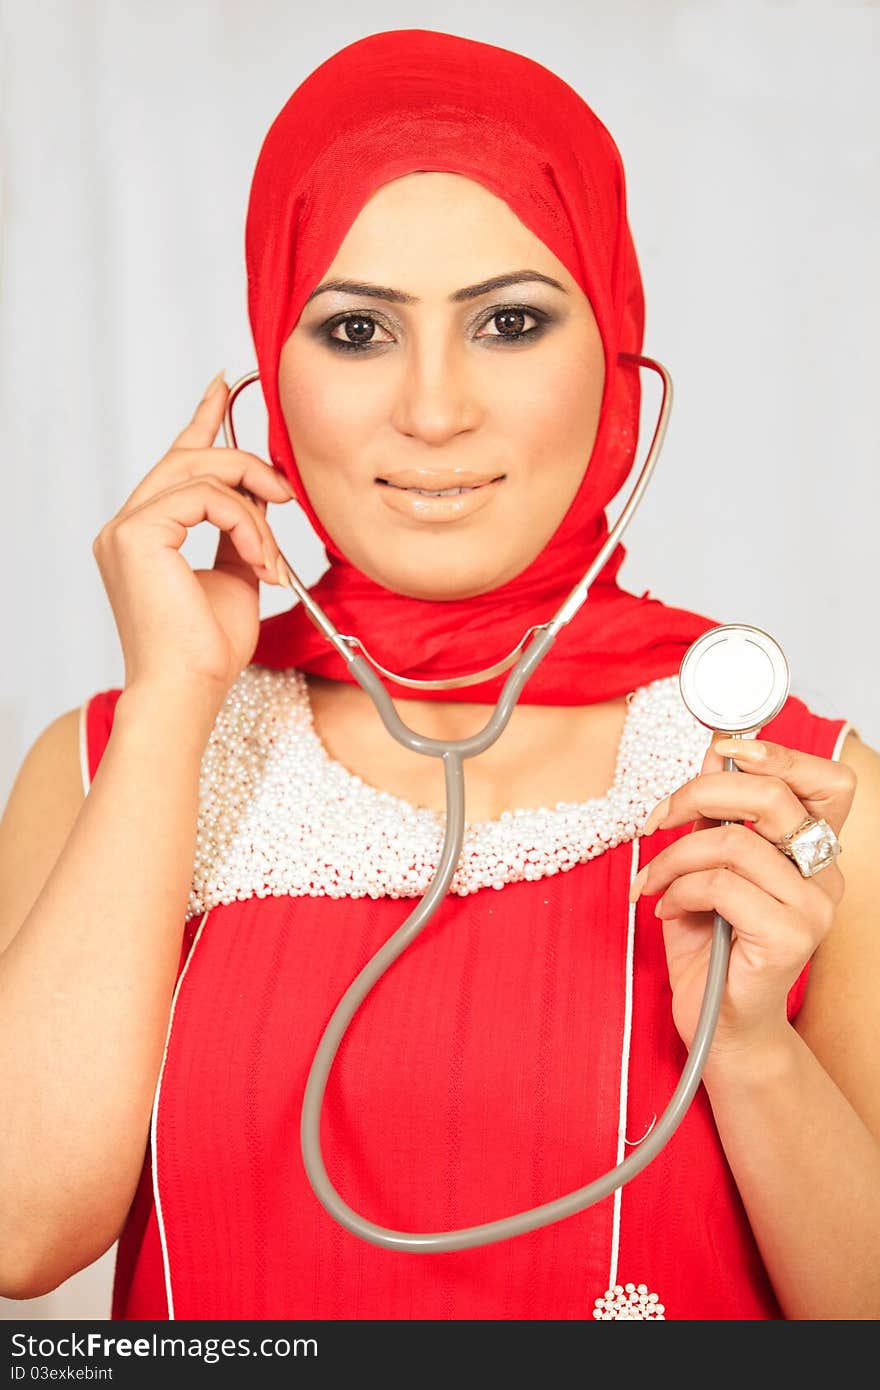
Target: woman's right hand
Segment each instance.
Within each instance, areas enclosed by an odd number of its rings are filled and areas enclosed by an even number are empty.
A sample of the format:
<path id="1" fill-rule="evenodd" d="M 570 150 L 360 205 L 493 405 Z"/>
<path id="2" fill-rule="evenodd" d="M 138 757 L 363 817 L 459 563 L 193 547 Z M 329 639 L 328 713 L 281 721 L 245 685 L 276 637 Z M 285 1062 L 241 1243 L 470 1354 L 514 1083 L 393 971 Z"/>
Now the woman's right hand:
<path id="1" fill-rule="evenodd" d="M 234 681 L 253 656 L 259 631 L 259 579 L 280 583 L 279 549 L 266 520 L 266 502 L 287 502 L 294 495 L 286 481 L 269 463 L 238 449 L 212 447 L 223 418 L 228 391 L 220 373 L 211 384 L 188 425 L 96 537 L 92 549 L 111 604 L 124 655 L 126 685 L 173 687 L 209 703 L 216 714 Z M 221 530 L 213 569 L 193 571 L 180 551 L 190 528 L 207 519 Z M 256 504 L 237 489 L 241 484 L 258 498 Z"/>

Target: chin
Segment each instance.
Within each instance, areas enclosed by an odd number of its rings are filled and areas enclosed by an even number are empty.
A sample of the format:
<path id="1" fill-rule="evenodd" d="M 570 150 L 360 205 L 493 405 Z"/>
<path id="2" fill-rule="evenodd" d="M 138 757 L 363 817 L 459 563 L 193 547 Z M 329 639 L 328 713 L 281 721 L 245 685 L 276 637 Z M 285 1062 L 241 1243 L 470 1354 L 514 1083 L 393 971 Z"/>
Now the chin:
<path id="1" fill-rule="evenodd" d="M 471 576 L 463 575 L 458 568 L 452 576 L 448 571 L 436 576 L 426 575 L 423 568 L 417 575 L 372 571 L 371 577 L 388 589 L 407 597 L 432 601 L 451 601 L 471 598 L 498 586 L 505 581 L 501 574 L 487 577 L 484 570 Z"/>

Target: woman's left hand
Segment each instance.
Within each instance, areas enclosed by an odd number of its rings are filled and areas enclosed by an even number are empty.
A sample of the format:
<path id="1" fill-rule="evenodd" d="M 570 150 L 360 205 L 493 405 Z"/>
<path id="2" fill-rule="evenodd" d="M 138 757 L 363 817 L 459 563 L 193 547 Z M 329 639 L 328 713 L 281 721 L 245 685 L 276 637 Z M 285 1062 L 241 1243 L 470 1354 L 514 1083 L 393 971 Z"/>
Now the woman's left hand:
<path id="1" fill-rule="evenodd" d="M 658 806 L 647 820 L 643 835 L 694 821 L 692 832 L 675 840 L 657 854 L 635 879 L 632 892 L 664 896 L 659 907 L 672 992 L 674 1025 L 685 1044 L 690 1048 L 702 1003 L 716 910 L 732 925 L 732 944 L 726 986 L 711 1052 L 715 1056 L 773 1042 L 787 1029 L 787 994 L 832 924 L 846 884 L 837 859 L 806 879 L 796 864 L 775 845 L 809 815 L 825 819 L 838 836 L 853 803 L 857 777 L 848 765 L 757 739 L 737 741 L 735 755 L 742 770 L 724 770 L 724 755 L 713 738 L 699 775 L 670 794 L 665 815 Z M 748 758 L 749 751 L 764 750 L 764 759 Z M 746 824 L 717 825 L 724 820 L 752 823 Z"/>

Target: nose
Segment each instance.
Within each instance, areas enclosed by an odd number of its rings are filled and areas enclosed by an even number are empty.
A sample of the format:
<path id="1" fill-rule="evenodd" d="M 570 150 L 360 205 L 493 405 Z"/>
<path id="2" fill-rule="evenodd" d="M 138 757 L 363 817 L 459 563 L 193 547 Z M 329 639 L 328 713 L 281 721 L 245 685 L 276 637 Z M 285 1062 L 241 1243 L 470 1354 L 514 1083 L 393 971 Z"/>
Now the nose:
<path id="1" fill-rule="evenodd" d="M 443 444 L 460 433 L 475 430 L 481 417 L 481 409 L 477 398 L 476 387 L 463 350 L 451 343 L 442 343 L 435 340 L 410 346 L 403 361 L 392 412 L 392 423 L 399 432 L 436 447 Z"/>

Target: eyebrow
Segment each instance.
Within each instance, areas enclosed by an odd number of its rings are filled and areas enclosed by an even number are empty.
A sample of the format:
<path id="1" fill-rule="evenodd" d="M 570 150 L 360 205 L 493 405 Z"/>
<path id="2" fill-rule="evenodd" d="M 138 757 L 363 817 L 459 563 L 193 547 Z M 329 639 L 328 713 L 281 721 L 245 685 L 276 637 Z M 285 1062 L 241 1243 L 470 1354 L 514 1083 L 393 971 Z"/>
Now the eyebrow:
<path id="1" fill-rule="evenodd" d="M 498 289 L 522 282 L 542 282 L 567 293 L 565 287 L 558 281 L 539 272 L 528 270 L 522 270 L 496 276 L 471 286 L 460 289 L 448 296 L 449 303 L 464 302 Z M 421 303 L 417 297 L 388 287 L 347 280 L 331 280 L 316 288 L 306 300 L 306 304 L 321 294 L 333 291 L 380 299 L 394 303 L 411 305 Z"/>

